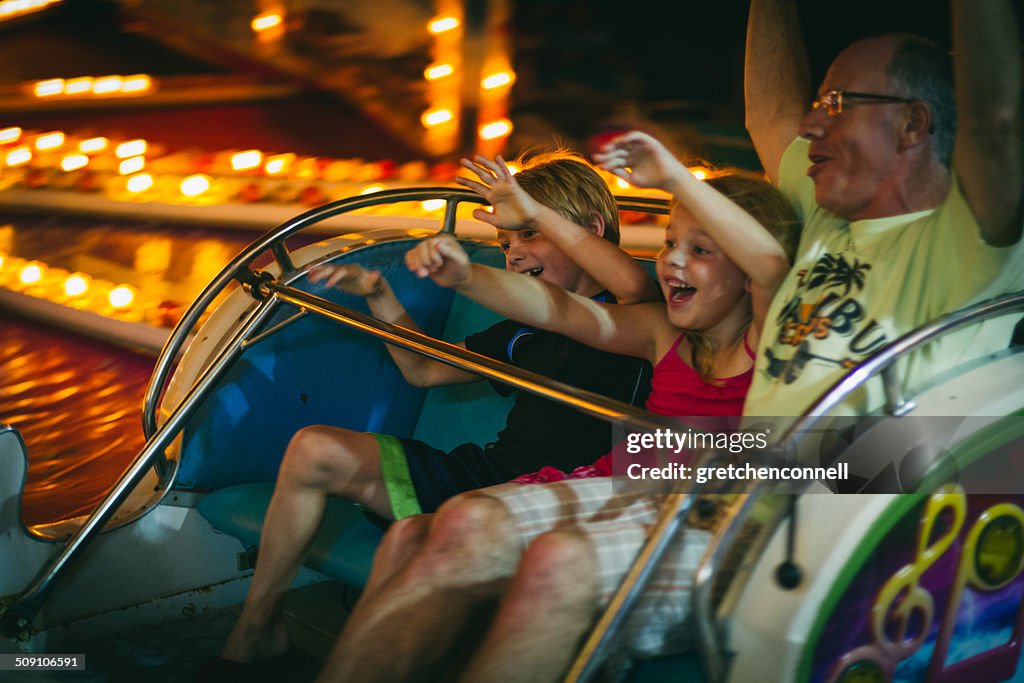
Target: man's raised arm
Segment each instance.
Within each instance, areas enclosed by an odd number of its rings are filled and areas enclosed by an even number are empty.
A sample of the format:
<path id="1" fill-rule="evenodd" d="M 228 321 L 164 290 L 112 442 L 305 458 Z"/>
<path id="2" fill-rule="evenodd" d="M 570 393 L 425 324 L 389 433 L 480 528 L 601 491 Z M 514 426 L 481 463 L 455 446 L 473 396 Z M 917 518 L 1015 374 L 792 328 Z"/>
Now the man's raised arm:
<path id="1" fill-rule="evenodd" d="M 745 57 L 744 85 L 746 126 L 765 171 L 774 182 L 778 182 L 778 171 L 783 152 L 796 136 L 799 123 L 810 100 L 811 92 L 809 68 L 795 4 L 792 0 L 752 0 L 748 20 Z"/>
<path id="2" fill-rule="evenodd" d="M 1013 9 L 1009 0 L 954 0 L 952 4 L 952 27 L 958 131 L 954 151 L 954 165 L 964 193 L 980 225 L 983 238 L 990 244 L 1004 247 L 1020 240 L 1024 219 L 1024 136 L 1022 132 L 1021 71 L 1021 44 Z"/>

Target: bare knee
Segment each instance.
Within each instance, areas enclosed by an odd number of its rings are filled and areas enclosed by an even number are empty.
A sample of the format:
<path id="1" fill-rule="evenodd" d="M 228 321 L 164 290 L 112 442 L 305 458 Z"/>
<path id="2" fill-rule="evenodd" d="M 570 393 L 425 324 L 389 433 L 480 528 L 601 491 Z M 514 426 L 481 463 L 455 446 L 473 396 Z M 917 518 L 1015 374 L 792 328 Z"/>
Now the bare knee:
<path id="1" fill-rule="evenodd" d="M 363 434 L 343 429 L 319 425 L 303 427 L 293 435 L 288 445 L 281 464 L 279 478 L 288 483 L 311 486 L 322 485 L 346 470 L 357 471 L 359 456 L 356 446 Z"/>
<path id="2" fill-rule="evenodd" d="M 597 559 L 588 538 L 572 530 L 556 530 L 541 535 L 530 544 L 524 553 L 516 577 L 517 587 L 534 600 L 563 609 L 570 609 L 581 615 L 592 615 L 596 609 L 598 593 Z"/>
<path id="3" fill-rule="evenodd" d="M 476 494 L 464 494 L 444 503 L 433 518 L 423 550 L 416 559 L 418 566 L 415 570 L 434 576 L 440 584 L 450 580 L 460 583 L 485 582 L 510 576 L 514 571 L 520 552 L 519 538 L 512 516 L 502 504 L 494 499 Z"/>

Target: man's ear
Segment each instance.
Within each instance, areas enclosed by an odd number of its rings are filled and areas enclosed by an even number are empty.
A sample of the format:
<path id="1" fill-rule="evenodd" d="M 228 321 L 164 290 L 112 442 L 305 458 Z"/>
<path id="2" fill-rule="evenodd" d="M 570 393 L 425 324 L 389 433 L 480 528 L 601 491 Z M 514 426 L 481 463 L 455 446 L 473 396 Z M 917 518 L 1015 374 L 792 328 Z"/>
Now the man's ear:
<path id="1" fill-rule="evenodd" d="M 933 132 L 932 113 L 927 103 L 923 101 L 914 101 L 909 104 L 908 114 L 905 120 L 903 132 L 903 147 L 908 148 L 913 147 L 927 141 L 929 134 Z"/>
<path id="2" fill-rule="evenodd" d="M 590 219 L 587 228 L 589 230 L 599 237 L 603 237 L 605 232 L 605 221 L 598 211 L 592 211 L 590 214 Z"/>

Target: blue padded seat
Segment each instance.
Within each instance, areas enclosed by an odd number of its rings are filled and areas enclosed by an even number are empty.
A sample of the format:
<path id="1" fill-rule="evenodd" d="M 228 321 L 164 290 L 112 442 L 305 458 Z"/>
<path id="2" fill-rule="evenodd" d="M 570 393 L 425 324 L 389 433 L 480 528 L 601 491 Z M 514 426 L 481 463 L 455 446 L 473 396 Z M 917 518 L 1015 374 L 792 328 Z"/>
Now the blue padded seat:
<path id="1" fill-rule="evenodd" d="M 379 341 L 324 320 L 303 320 L 266 341 L 246 351 L 238 371 L 233 370 L 225 386 L 200 411 L 186 441 L 179 486 L 217 489 L 203 497 L 197 508 L 215 529 L 239 538 L 245 546 L 257 545 L 278 464 L 290 436 L 304 425 L 320 423 L 415 437 L 445 451 L 465 442 L 491 442 L 503 425 L 514 398 L 499 396 L 484 382 L 421 390 L 406 384 Z M 347 252 L 335 262 L 356 262 L 383 272 L 409 311 L 429 334 L 455 342 L 496 322 L 501 317 L 467 299 L 423 281 L 414 281 L 400 262 L 409 241 L 399 241 Z M 350 502 L 332 498 L 306 565 L 335 578 L 361 587 L 365 582 L 381 532 Z M 357 384 L 357 389 L 333 387 L 339 378 L 326 379 L 312 367 L 297 367 L 298 360 L 344 367 L 346 385 Z M 502 267 L 505 257 L 493 246 L 469 245 L 472 261 Z M 363 301 L 302 281 L 296 285 L 351 307 L 366 311 Z M 295 384 L 302 386 L 305 399 L 290 406 L 267 398 L 298 394 Z M 229 433 L 241 442 L 214 451 L 214 435 L 221 445 Z M 310 323 L 318 327 L 306 329 L 298 326 Z M 262 399 L 255 392 L 258 388 L 266 392 Z M 286 351 L 302 347 L 302 354 Z M 277 366 L 288 363 L 287 373 Z"/>

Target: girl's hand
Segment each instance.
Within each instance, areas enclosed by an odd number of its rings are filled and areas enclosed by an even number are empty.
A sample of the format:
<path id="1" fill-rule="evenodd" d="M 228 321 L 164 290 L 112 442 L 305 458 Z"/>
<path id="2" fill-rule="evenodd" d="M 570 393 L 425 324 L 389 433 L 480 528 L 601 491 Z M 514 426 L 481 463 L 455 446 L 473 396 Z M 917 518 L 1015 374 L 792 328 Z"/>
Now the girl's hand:
<path id="1" fill-rule="evenodd" d="M 405 262 L 410 271 L 420 278 L 429 277 L 440 286 L 449 288 L 468 283 L 471 276 L 471 266 L 468 255 L 456 239 L 450 235 L 441 235 L 422 241 L 405 255 Z"/>
<path id="2" fill-rule="evenodd" d="M 689 172 L 660 142 L 648 134 L 636 130 L 613 139 L 602 147 L 601 152 L 594 155 L 594 160 L 604 169 L 638 187 L 655 188 L 670 191 L 669 186 L 683 172 Z"/>
<path id="3" fill-rule="evenodd" d="M 499 229 L 514 230 L 533 226 L 541 210 L 541 205 L 522 189 L 500 155 L 492 161 L 478 154 L 472 161 L 464 158 L 460 161 L 461 165 L 479 177 L 480 181 L 460 176 L 455 179 L 457 183 L 475 192 L 489 202 L 494 209 L 493 213 L 480 208 L 473 211 L 474 217 Z"/>
<path id="4" fill-rule="evenodd" d="M 316 282 L 325 281 L 326 285 L 356 296 L 371 297 L 382 293 L 384 286 L 384 280 L 379 272 L 365 269 L 359 265 L 351 264 L 344 265 L 325 265 L 317 266 L 308 273 L 310 282 Z"/>

